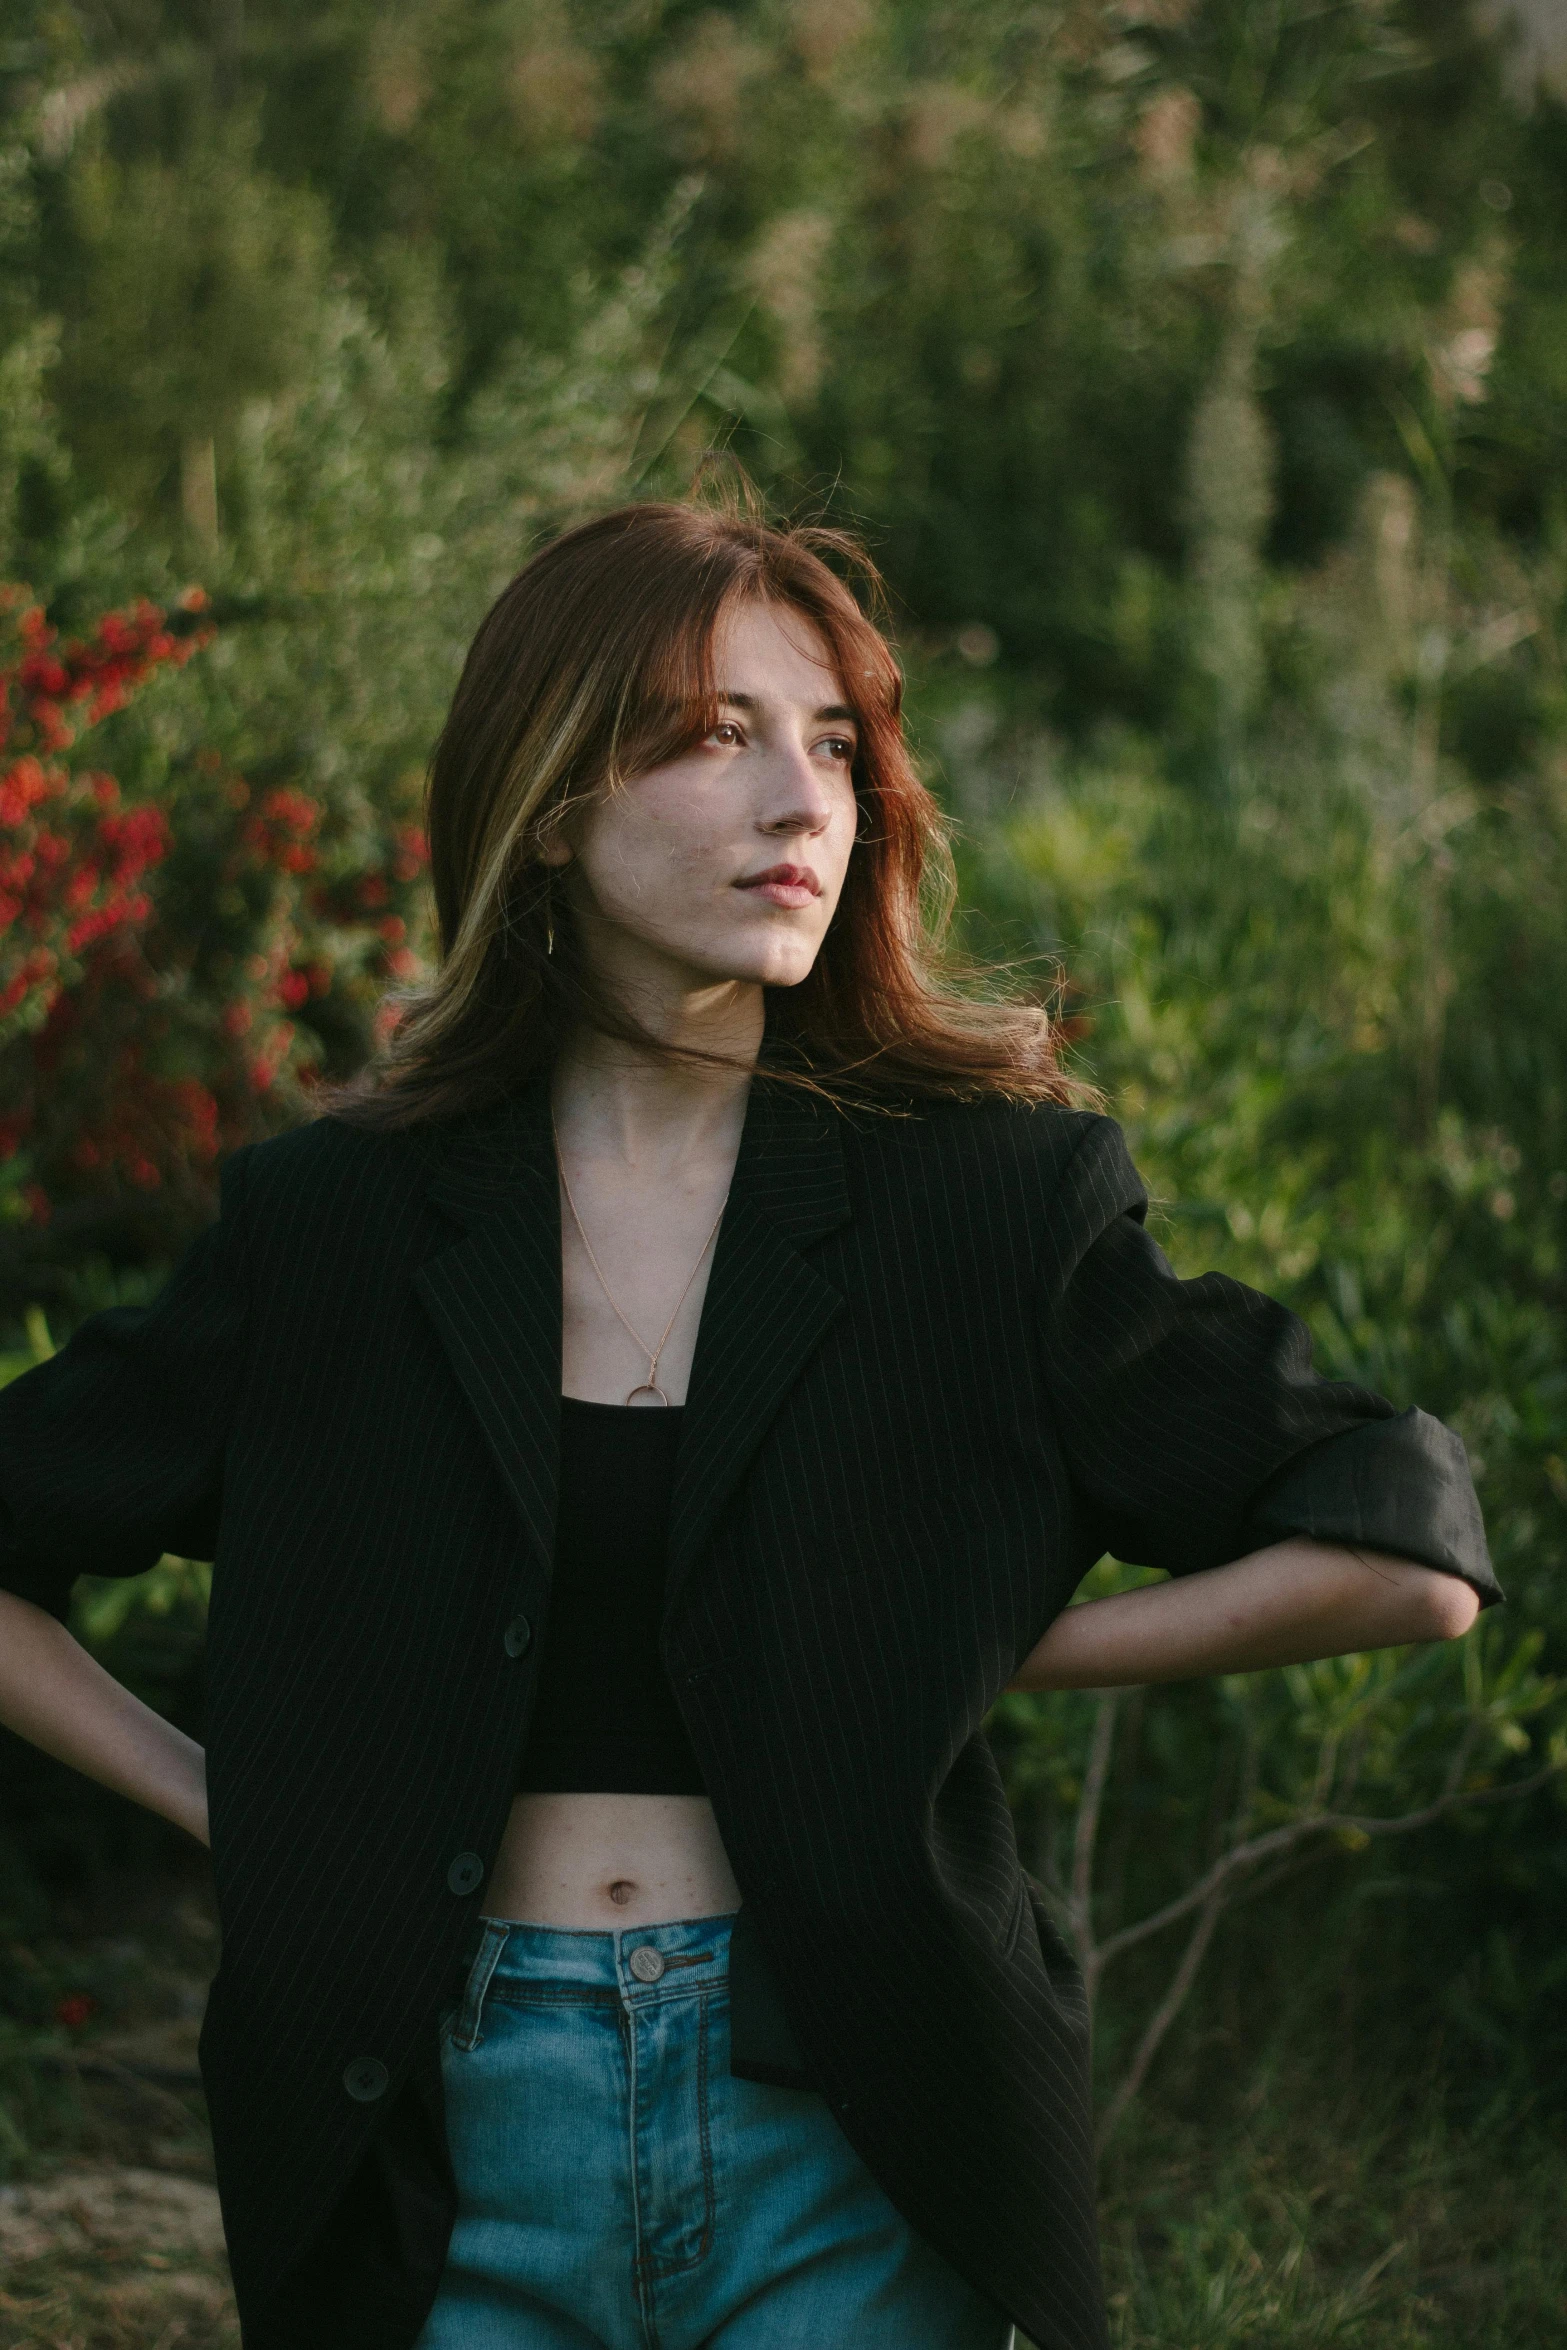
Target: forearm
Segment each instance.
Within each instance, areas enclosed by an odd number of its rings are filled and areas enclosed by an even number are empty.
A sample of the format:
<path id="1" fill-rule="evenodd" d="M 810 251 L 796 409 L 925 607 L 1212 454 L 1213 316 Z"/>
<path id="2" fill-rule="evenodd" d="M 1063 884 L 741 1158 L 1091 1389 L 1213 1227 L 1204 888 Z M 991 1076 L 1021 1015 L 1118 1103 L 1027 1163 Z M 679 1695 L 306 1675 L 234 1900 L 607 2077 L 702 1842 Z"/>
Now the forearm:
<path id="1" fill-rule="evenodd" d="M 1118 1687 L 1256 1670 L 1369 1649 L 1457 1636 L 1468 1629 L 1478 1611 L 1478 1597 L 1462 1580 L 1396 1557 L 1299 1539 L 1282 1542 L 1230 1564 L 1069 1608 L 1054 1622 L 1007 1686 L 1014 1691 Z"/>
<path id="2" fill-rule="evenodd" d="M 103 1669 L 52 1615 L 11 1593 L 0 1591 L 0 1723 L 52 1756 L 173 1822 L 205 1844 L 208 1840 L 204 1750 L 132 1694 Z"/>

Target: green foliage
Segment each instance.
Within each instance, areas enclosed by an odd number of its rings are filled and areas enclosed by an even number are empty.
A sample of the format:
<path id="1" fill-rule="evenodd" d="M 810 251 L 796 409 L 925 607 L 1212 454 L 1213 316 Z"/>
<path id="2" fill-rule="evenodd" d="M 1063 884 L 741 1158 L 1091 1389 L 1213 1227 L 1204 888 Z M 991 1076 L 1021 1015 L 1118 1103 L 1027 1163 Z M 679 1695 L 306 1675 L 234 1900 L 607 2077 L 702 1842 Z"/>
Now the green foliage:
<path id="1" fill-rule="evenodd" d="M 1138 1953 L 1147 1994 L 1102 2008 L 1097 2053 L 1104 2082 L 1101 2141 L 1112 2139 L 1194 1991 L 1213 1937 L 1235 1905 L 1341 1855 L 1387 1875 L 1389 1840 L 1472 1825 L 1475 1809 L 1555 1796 L 1558 1816 L 1567 1784 L 1567 1691 L 1538 1668 L 1544 1633 L 1513 1636 L 1489 1621 L 1454 1651 L 1440 1646 L 1335 1658 L 1270 1674 L 1227 1677 L 1211 1686 L 1041 1698 L 1006 1695 L 992 1713 L 991 1731 L 1037 1871 L 1058 1905 L 1095 2003 L 1115 1963 Z M 1128 1572 L 1104 1565 L 1089 1582 L 1089 1598 L 1127 1587 Z"/>
<path id="2" fill-rule="evenodd" d="M 113 727 L 107 754 L 132 801 L 162 812 L 164 845 L 135 959 L 110 958 L 40 1047 L 0 1063 L 0 1097 L 29 1153 L 24 1175 L 57 1213 L 13 1231 L 4 1274 L 12 1312 L 30 1297 L 67 1298 L 74 1264 L 93 1249 L 166 1260 L 212 1208 L 215 1153 L 299 1116 L 315 1079 L 352 1070 L 368 1052 L 388 982 L 415 976 L 428 937 L 418 774 L 474 623 L 546 521 L 612 501 L 658 460 L 661 423 L 638 454 L 656 397 L 681 379 L 648 352 L 691 197 L 679 190 L 636 261 L 603 290 L 580 289 L 581 329 L 566 353 L 514 352 L 472 403 L 461 447 L 442 449 L 437 426 L 444 381 L 429 273 L 402 272 L 393 331 L 345 293 L 315 305 L 288 393 L 247 401 L 232 428 L 223 544 L 206 549 L 217 635 L 176 695 L 161 694 Z M 145 569 L 170 581 L 175 550 L 150 538 Z M 55 606 L 69 610 L 86 589 L 55 574 Z M 37 548 L 46 578 L 63 545 Z"/>
<path id="3" fill-rule="evenodd" d="M 70 324 L 63 341 L 55 394 L 74 420 L 73 447 L 88 481 L 126 504 L 145 505 L 183 461 L 186 505 L 197 493 L 199 450 L 233 425 L 248 401 L 282 391 L 303 371 L 320 294 L 326 242 L 318 208 L 304 191 L 287 189 L 248 168 L 242 144 L 227 125 L 224 134 L 171 163 L 153 155 L 117 159 L 103 150 L 84 156 L 68 187 L 70 243 L 62 274 Z"/>

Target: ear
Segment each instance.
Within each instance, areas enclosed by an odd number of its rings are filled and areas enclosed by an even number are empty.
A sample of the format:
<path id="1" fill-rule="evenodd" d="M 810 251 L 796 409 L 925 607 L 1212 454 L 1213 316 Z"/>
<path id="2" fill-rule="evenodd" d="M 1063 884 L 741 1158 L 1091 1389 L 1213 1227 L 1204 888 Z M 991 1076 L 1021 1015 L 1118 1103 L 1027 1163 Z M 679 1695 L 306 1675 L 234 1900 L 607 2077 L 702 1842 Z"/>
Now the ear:
<path id="1" fill-rule="evenodd" d="M 572 860 L 573 852 L 571 846 L 558 831 L 552 833 L 539 847 L 537 854 L 541 863 L 555 869 L 562 868 Z"/>

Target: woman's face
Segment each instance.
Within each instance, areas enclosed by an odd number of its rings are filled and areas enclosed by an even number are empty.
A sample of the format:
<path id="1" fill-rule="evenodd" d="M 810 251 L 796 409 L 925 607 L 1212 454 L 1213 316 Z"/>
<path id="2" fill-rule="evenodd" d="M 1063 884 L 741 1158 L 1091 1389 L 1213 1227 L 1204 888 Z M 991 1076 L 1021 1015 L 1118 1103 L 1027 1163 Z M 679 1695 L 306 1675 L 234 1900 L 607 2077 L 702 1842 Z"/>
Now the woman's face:
<path id="1" fill-rule="evenodd" d="M 825 641 L 810 621 L 795 609 L 748 600 L 729 608 L 713 641 L 720 721 L 700 744 L 588 804 L 549 852 L 549 862 L 570 867 L 564 879 L 591 964 L 606 978 L 687 986 L 740 981 L 769 986 L 792 986 L 808 975 L 838 901 L 856 831 L 858 810 L 851 776 L 858 731 Z"/>

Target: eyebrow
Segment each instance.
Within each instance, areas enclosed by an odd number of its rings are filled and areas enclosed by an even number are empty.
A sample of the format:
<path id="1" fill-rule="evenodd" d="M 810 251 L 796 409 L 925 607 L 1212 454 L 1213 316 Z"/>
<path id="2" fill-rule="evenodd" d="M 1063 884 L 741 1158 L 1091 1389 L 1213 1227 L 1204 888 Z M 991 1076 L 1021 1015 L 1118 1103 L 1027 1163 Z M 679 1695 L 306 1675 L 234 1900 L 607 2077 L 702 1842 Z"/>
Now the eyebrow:
<path id="1" fill-rule="evenodd" d="M 859 725 L 857 713 L 846 704 L 836 703 L 818 707 L 812 714 L 813 722 L 836 721 Z M 761 706 L 757 698 L 742 692 L 718 689 L 715 697 L 721 704 L 755 712 Z"/>

